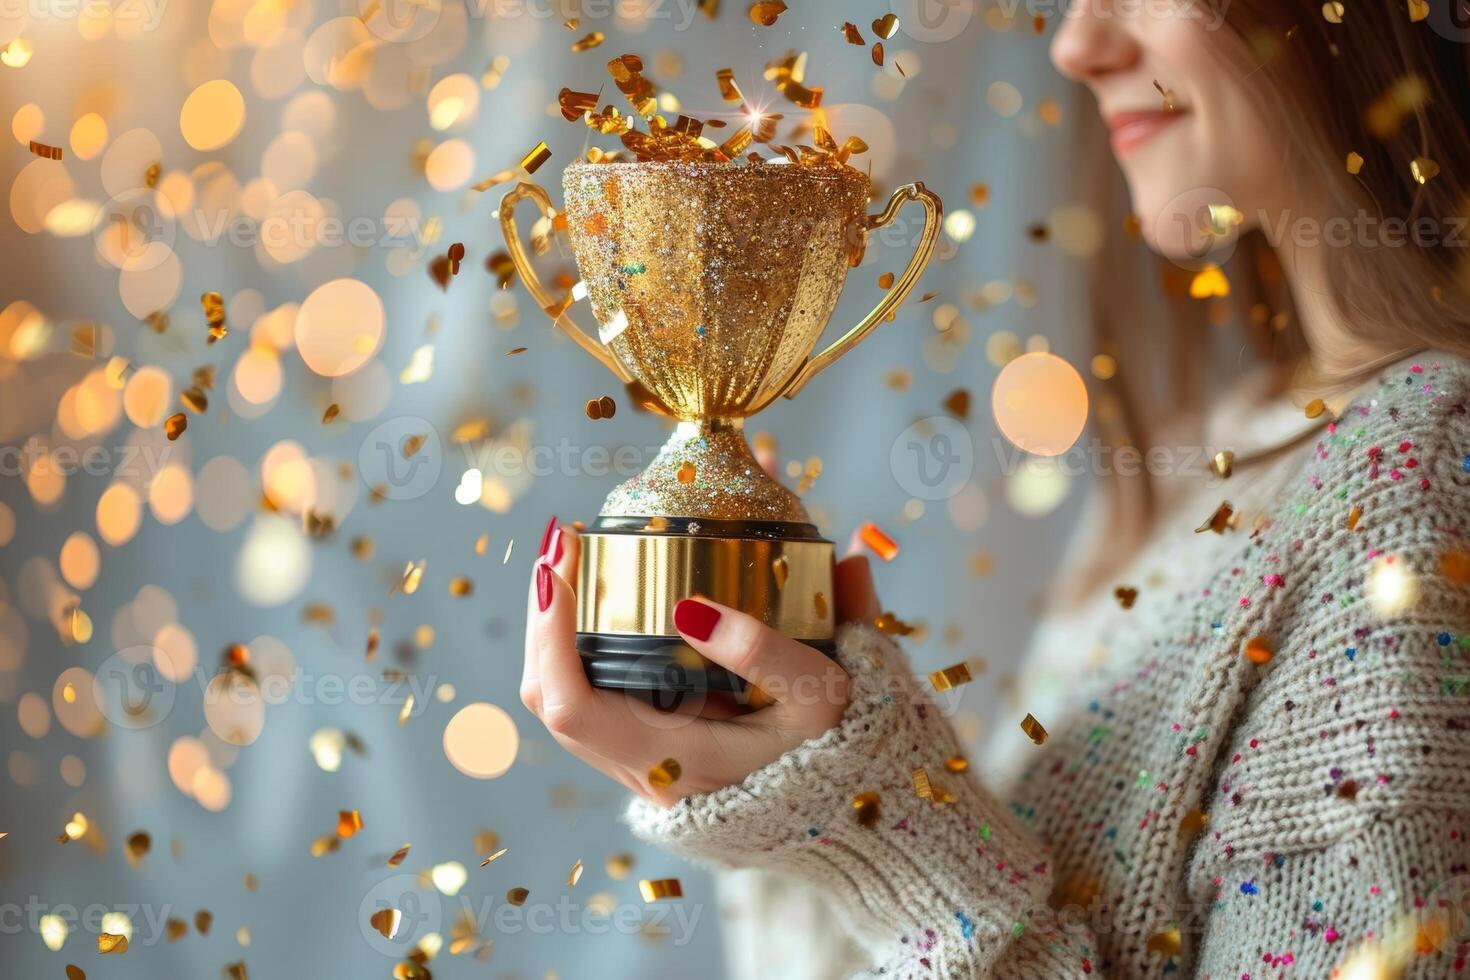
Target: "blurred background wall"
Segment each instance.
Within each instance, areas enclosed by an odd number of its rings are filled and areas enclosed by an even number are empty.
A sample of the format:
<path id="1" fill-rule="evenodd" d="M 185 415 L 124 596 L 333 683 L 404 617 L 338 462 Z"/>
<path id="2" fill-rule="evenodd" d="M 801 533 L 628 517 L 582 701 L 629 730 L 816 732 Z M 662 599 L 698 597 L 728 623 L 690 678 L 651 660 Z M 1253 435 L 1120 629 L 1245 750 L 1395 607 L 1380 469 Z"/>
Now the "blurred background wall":
<path id="1" fill-rule="evenodd" d="M 624 794 L 556 747 L 517 699 L 528 568 L 547 517 L 591 519 L 618 477 L 599 452 L 657 447 L 666 425 L 634 409 L 605 371 L 556 334 L 519 283 L 498 287 L 496 203 L 510 184 L 472 191 L 545 140 L 553 155 L 535 176 L 560 202 L 559 171 L 589 145 L 588 129 L 556 112 L 562 86 L 615 96 L 605 62 L 630 51 L 690 115 L 726 114 L 713 74 L 723 66 L 791 126 L 803 115 L 762 78 L 767 63 L 801 50 L 838 140 L 860 134 L 880 193 L 919 178 L 942 195 L 949 213 L 940 256 L 895 320 L 800 395 L 755 419 L 827 536 L 840 543 L 871 520 L 901 545 L 877 573 L 885 606 L 917 629 L 908 642 L 922 672 L 970 659 L 979 676 L 950 702 L 958 728 L 975 747 L 1013 718 L 1016 663 L 1086 486 L 1018 462 L 990 418 L 990 386 L 1000 365 L 1023 350 L 1053 350 L 1087 373 L 1091 358 L 1083 277 L 1087 258 L 1114 234 L 1080 198 L 1079 117 L 1092 111 L 1046 62 L 1050 23 L 1021 3 L 894 3 L 901 22 L 877 68 L 870 51 L 884 5 L 796 1 L 768 28 L 729 0 L 709 19 L 689 0 L 557 3 L 541 0 L 9 0 L 0 6 L 0 109 L 15 138 L 0 155 L 0 255 L 0 834 L 0 975 L 60 978 L 67 963 L 106 978 L 214 976 L 242 962 L 253 977 L 385 977 L 420 944 L 436 950 L 435 977 L 719 976 L 721 913 L 705 873 L 636 844 L 617 821 Z M 881 273 L 899 271 L 916 231 L 911 225 L 853 269 L 829 338 L 877 302 Z M 682 902 L 645 906 L 637 879 L 680 877 Z M 459 723 L 497 779 L 471 778 L 449 722 L 465 709 Z M 441 289 L 431 268 L 455 242 L 466 250 L 462 270 Z M 405 913 L 397 939 L 379 937 L 368 917 L 385 904 Z M 220 293 L 228 335 L 210 344 L 204 292 Z M 583 403 L 607 393 L 619 402 L 613 420 L 590 421 Z M 98 956 L 101 931 L 131 933 L 128 953 Z M 363 829 L 339 837 L 339 811 L 358 811 Z M 188 430 L 171 442 L 164 429 L 177 412 Z M 36 155 L 31 140 L 62 149 L 60 161 Z M 504 897 L 515 886 L 530 890 L 520 910 Z M 843 39 L 852 18 L 866 46 Z"/>

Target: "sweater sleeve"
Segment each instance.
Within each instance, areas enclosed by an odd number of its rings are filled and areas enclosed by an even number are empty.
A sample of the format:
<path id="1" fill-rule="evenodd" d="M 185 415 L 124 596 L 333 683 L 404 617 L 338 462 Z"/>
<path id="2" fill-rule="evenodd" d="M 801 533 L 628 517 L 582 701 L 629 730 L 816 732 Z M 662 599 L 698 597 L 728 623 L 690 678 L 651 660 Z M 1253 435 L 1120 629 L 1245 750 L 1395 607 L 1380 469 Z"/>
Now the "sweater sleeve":
<path id="1" fill-rule="evenodd" d="M 640 838 L 715 867 L 760 868 L 798 877 L 828 895 L 849 929 L 890 954 L 872 969 L 882 976 L 1060 978 L 1093 973 L 1086 933 L 1058 930 L 1046 904 L 1052 881 L 1045 850 L 1016 824 L 1005 807 L 959 769 L 959 740 L 908 669 L 907 660 L 896 645 L 871 627 L 845 626 L 838 635 L 838 659 L 852 677 L 851 703 L 840 723 L 733 786 L 688 797 L 667 809 L 635 800 L 627 817 Z"/>

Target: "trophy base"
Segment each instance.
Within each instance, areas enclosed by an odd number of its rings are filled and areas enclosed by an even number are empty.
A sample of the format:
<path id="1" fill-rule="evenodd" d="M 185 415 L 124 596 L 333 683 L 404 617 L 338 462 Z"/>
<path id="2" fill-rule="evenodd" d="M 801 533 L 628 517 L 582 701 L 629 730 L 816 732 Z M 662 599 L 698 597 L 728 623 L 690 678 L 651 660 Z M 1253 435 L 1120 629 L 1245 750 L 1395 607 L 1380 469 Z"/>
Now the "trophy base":
<path id="1" fill-rule="evenodd" d="M 577 574 L 577 646 L 593 686 L 634 691 L 744 694 L 748 686 L 686 645 L 673 625 L 673 607 L 684 598 L 701 597 L 747 613 L 780 632 L 831 654 L 834 646 L 833 546 L 809 523 L 604 516 L 581 535 L 581 552 Z"/>
<path id="2" fill-rule="evenodd" d="M 594 687 L 619 690 L 678 695 L 730 694 L 739 699 L 749 694 L 749 685 L 742 679 L 719 667 L 705 661 L 678 637 L 593 633 L 577 633 L 576 642 L 586 674 Z M 830 657 L 836 652 L 834 640 L 802 640 Z M 661 705 L 656 701 L 657 707 L 678 707 L 677 701 Z"/>

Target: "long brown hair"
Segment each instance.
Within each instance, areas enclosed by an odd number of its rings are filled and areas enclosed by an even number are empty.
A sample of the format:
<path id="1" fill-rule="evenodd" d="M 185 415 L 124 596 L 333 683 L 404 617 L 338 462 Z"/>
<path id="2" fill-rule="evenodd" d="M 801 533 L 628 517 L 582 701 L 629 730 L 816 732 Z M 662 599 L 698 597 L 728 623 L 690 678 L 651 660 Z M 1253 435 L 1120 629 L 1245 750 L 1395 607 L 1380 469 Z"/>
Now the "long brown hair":
<path id="1" fill-rule="evenodd" d="M 1221 56 L 1290 135 L 1282 154 L 1282 179 L 1324 201 L 1329 214 L 1422 222 L 1431 234 L 1388 249 L 1362 241 L 1321 250 L 1322 271 L 1345 332 L 1365 348 L 1403 355 L 1430 348 L 1470 357 L 1470 233 L 1464 224 L 1470 193 L 1470 10 L 1456 20 L 1452 7 L 1466 8 L 1467 0 L 1428 0 L 1429 17 L 1414 21 L 1415 0 L 1347 4 L 1334 24 L 1318 0 L 1213 0 L 1224 19 Z M 1151 254 L 1137 239 L 1103 251 L 1094 264 L 1090 285 L 1097 351 L 1116 357 L 1116 374 L 1093 382 L 1097 438 L 1108 448 L 1199 444 L 1204 405 L 1217 390 L 1210 367 L 1230 355 L 1207 356 L 1227 321 L 1240 327 L 1255 358 L 1270 369 L 1279 392 L 1309 376 L 1312 390 L 1325 394 L 1357 385 L 1383 363 L 1382 357 L 1325 373 L 1311 358 L 1277 257 L 1262 232 L 1243 235 L 1224 267 L 1232 287 L 1230 299 L 1204 302 L 1187 297 L 1187 272 Z M 1071 599 L 1101 584 L 1149 538 L 1161 508 L 1160 489 L 1144 467 L 1134 476 L 1113 472 L 1105 479 L 1107 538 L 1071 580 Z M 1127 198 L 1115 168 L 1101 168 L 1094 197 L 1116 216 L 1110 228 L 1126 228 Z M 1101 126 L 1095 119 L 1081 139 L 1102 141 Z M 1149 329 L 1163 316 L 1170 329 Z"/>

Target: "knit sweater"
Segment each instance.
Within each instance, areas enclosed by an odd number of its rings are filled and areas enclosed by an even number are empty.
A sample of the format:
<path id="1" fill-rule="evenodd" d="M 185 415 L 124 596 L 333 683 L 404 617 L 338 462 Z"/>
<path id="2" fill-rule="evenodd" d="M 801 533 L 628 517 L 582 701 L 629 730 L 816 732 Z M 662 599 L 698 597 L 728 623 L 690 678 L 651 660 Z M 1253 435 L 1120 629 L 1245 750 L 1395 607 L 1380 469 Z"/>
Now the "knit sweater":
<path id="1" fill-rule="evenodd" d="M 1470 882 L 1470 420 L 1470 366 L 1445 356 L 1424 355 L 1391 368 L 1295 458 L 1236 526 L 1214 533 L 1179 527 L 1156 547 L 1174 573 L 1164 584 L 1118 582 L 1139 590 L 1107 640 L 1108 656 L 1093 672 L 1077 670 L 1065 713 L 1038 719 L 1052 732 L 1022 743 L 1018 779 L 989 789 L 973 778 L 928 679 L 915 677 L 898 645 L 868 625 L 840 630 L 837 657 L 852 677 L 850 705 L 838 725 L 734 785 L 662 807 L 635 800 L 627 817 L 638 836 L 711 866 L 776 872 L 792 887 L 818 891 L 865 952 L 868 976 L 1029 978 L 1194 976 L 1214 980 L 1347 977 L 1374 960 L 1414 976 L 1450 976 L 1466 968 Z M 1218 498 L 1251 498 L 1251 488 L 1224 480 Z M 1076 636 L 1079 662 L 1099 638 Z"/>

